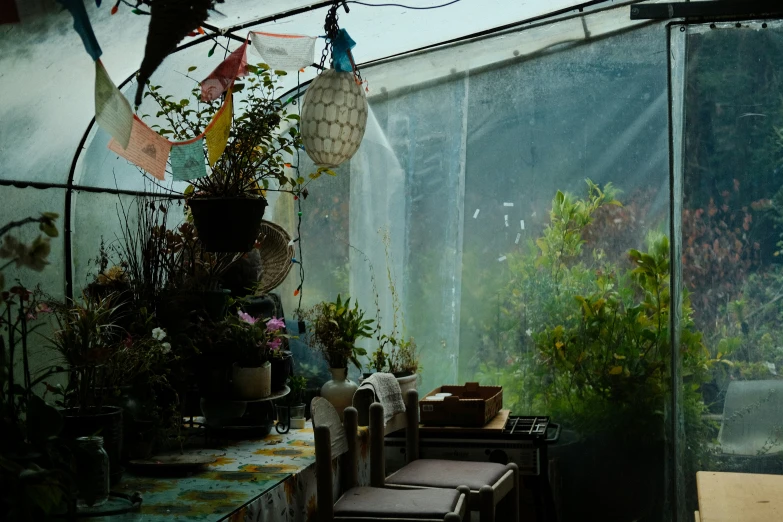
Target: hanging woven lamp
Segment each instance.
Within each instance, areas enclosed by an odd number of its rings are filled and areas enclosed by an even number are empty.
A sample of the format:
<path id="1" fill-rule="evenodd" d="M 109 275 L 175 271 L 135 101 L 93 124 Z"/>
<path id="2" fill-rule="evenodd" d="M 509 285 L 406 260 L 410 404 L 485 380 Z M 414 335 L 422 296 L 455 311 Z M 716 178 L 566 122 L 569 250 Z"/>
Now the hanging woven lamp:
<path id="1" fill-rule="evenodd" d="M 335 168 L 352 157 L 358 149 L 365 132 L 368 113 L 368 105 L 362 86 L 356 82 L 353 72 L 341 72 L 334 69 L 327 69 L 314 80 L 306 91 L 301 114 L 301 129 L 303 142 L 307 155 L 320 167 Z"/>
<path id="2" fill-rule="evenodd" d="M 337 21 L 337 9 L 342 5 L 348 13 L 347 3 L 342 0 L 335 0 L 327 15 L 324 28 L 327 35 L 327 43 L 322 56 L 320 65 L 323 72 L 312 81 L 305 94 L 301 114 L 301 135 L 306 152 L 318 167 L 335 168 L 352 157 L 358 149 L 365 132 L 368 113 L 368 105 L 362 85 L 362 79 L 353 59 L 351 51 L 355 44 L 345 30 L 339 28 Z M 326 55 L 331 51 L 331 68 L 324 69 Z"/>

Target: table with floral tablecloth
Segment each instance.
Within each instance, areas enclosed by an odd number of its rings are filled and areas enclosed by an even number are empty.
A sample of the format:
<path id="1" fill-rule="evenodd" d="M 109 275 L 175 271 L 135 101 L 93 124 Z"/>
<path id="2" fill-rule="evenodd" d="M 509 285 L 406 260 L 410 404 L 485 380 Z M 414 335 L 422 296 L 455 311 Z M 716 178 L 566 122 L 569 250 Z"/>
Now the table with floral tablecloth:
<path id="1" fill-rule="evenodd" d="M 316 518 L 315 448 L 312 427 L 279 435 L 274 432 L 263 439 L 233 442 L 211 448 L 188 450 L 188 454 L 214 455 L 217 459 L 207 470 L 184 478 L 167 478 L 147 477 L 126 473 L 122 482 L 115 490 L 125 494 L 140 493 L 143 499 L 140 512 L 93 519 L 98 521 L 189 522 L 313 522 Z M 369 484 L 368 430 L 360 427 L 359 481 L 364 485 Z M 339 489 L 341 470 L 338 458 L 333 463 L 335 497 Z"/>

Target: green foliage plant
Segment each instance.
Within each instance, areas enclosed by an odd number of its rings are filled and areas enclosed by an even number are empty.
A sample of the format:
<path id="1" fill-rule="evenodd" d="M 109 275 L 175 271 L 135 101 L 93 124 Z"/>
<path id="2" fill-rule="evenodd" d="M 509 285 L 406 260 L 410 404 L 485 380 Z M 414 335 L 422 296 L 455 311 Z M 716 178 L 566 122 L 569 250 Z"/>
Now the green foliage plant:
<path id="1" fill-rule="evenodd" d="M 370 338 L 373 332 L 374 319 L 365 319 L 365 312 L 359 308 L 357 301 L 352 308 L 350 296 L 343 302 L 339 294 L 334 302 L 321 302 L 305 313 L 306 319 L 310 321 L 311 325 L 310 345 L 321 353 L 331 368 L 347 368 L 349 362 L 359 369 L 363 368 L 360 357 L 366 357 L 367 350 L 356 345 L 357 341 L 363 338 Z"/>
<path id="2" fill-rule="evenodd" d="M 285 114 L 285 105 L 280 96 L 279 80 L 286 72 L 272 70 L 265 64 L 247 65 L 249 74 L 245 82 L 233 84 L 233 94 L 244 94 L 234 98 L 234 113 L 225 150 L 212 168 L 210 175 L 193 181 L 185 193 L 186 197 L 261 197 L 271 180 L 276 180 L 281 187 L 287 185 L 292 189 L 303 186 L 306 180 L 286 176 L 286 155 L 290 158 L 301 145 L 301 137 L 296 124 L 300 117 L 296 114 Z M 208 102 L 202 102 L 200 86 L 195 79 L 190 97 L 179 100 L 161 90 L 161 86 L 149 84 L 145 97 L 150 96 L 160 108 L 155 115 L 158 122 L 150 126 L 165 137 L 179 141 L 192 139 L 204 131 L 223 105 L 223 98 Z M 188 70 L 188 75 L 197 68 L 192 66 Z M 207 160 L 206 148 L 204 154 Z"/>
<path id="3" fill-rule="evenodd" d="M 553 199 L 550 220 L 537 240 L 528 242 L 525 249 L 508 257 L 511 275 L 499 307 L 496 347 L 499 353 L 481 365 L 478 379 L 504 384 L 506 401 L 521 413 L 538 414 L 545 412 L 586 437 L 615 432 L 640 437 L 662 436 L 664 412 L 670 390 L 668 374 L 670 351 L 670 315 L 669 242 L 663 234 L 651 232 L 646 239 L 647 250 L 629 249 L 627 269 L 610 260 L 600 248 L 585 249 L 585 236 L 597 212 L 608 205 L 619 206 L 616 190 L 609 184 L 602 188 L 587 180 L 587 195 L 584 199 L 559 191 Z M 701 431 L 704 408 L 699 387 L 707 381 L 714 362 L 693 323 L 690 299 L 686 292 L 682 304 L 681 337 L 687 425 Z M 708 443 L 705 429 L 701 439 L 691 441 L 694 446 Z"/>
<path id="4" fill-rule="evenodd" d="M 55 330 L 49 340 L 50 346 L 60 355 L 62 364 L 66 367 L 68 374 L 68 386 L 63 390 L 62 406 L 75 409 L 79 414 L 94 413 L 96 408 L 103 406 L 109 397 L 117 378 L 111 361 L 118 347 L 125 338 L 124 330 L 116 323 L 122 313 L 120 305 L 116 305 L 116 293 L 100 298 L 92 298 L 84 295 L 82 301 L 72 300 L 65 303 L 51 303 L 55 320 Z"/>
<path id="5" fill-rule="evenodd" d="M 381 235 L 384 246 L 387 282 L 392 304 L 392 324 L 390 332 L 383 332 L 380 305 L 380 297 L 376 286 L 373 267 L 368 258 L 364 256 L 369 265 L 373 292 L 375 297 L 376 311 L 375 328 L 372 337 L 379 344 L 370 357 L 370 367 L 378 372 L 388 372 L 399 376 L 414 375 L 420 368 L 419 356 L 415 339 L 404 334 L 405 324 L 400 298 L 392 268 L 392 259 L 390 251 L 391 243 L 391 238 L 387 228 L 382 228 L 378 231 Z"/>
<path id="6" fill-rule="evenodd" d="M 288 381 L 288 385 L 290 389 L 290 392 L 287 398 L 288 405 L 301 405 L 304 401 L 304 395 L 307 389 L 307 378 L 301 375 L 289 377 Z"/>
<path id="7" fill-rule="evenodd" d="M 559 325 L 548 328 L 535 336 L 536 349 L 545 373 L 550 379 L 544 395 L 552 414 L 587 435 L 606 433 L 622 433 L 632 436 L 662 436 L 663 414 L 667 396 L 670 392 L 669 380 L 670 342 L 669 241 L 663 234 L 650 233 L 647 252 L 630 249 L 629 256 L 635 268 L 622 276 L 597 272 L 595 276 L 596 290 L 587 296 L 575 295 L 574 307 L 578 309 L 577 321 L 569 325 Z M 701 398 L 698 388 L 708 377 L 708 354 L 701 340 L 701 334 L 693 329 L 690 305 L 687 296 L 683 303 L 683 320 L 681 324 L 681 351 L 683 359 L 683 371 L 688 383 L 684 391 L 684 401 L 700 404 Z"/>

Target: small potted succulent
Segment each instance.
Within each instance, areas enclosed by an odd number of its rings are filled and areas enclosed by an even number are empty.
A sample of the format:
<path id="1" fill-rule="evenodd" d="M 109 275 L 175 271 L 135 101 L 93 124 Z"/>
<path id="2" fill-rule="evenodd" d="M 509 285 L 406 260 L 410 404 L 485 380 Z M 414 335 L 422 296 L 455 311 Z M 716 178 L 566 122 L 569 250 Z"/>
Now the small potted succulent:
<path id="1" fill-rule="evenodd" d="M 276 427 L 277 433 L 285 433 L 290 429 L 303 429 L 305 426 L 305 412 L 306 406 L 304 402 L 304 397 L 307 387 L 307 379 L 303 376 L 293 376 L 288 379 L 288 384 L 290 392 L 283 404 L 276 405 L 278 421 Z"/>
<path id="2" fill-rule="evenodd" d="M 244 312 L 239 311 L 236 317 L 228 319 L 228 332 L 233 336 L 236 349 L 236 355 L 232 370 L 233 389 L 237 398 L 245 400 L 255 400 L 267 397 L 272 393 L 271 361 L 275 352 L 279 351 L 283 338 L 287 336 L 281 332 L 285 326 L 284 320 L 274 317 L 266 321 L 255 318 Z"/>

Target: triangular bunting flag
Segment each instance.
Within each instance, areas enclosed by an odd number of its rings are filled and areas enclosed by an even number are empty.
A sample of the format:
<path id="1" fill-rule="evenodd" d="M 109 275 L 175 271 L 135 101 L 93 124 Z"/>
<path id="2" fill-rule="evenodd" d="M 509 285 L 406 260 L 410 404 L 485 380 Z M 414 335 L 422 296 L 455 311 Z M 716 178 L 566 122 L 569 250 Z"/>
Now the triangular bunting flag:
<path id="1" fill-rule="evenodd" d="M 95 116 L 97 124 L 113 137 L 123 149 L 127 148 L 130 140 L 133 123 L 133 113 L 129 103 L 112 81 L 101 61 L 97 59 L 96 63 L 95 96 Z"/>
<path id="2" fill-rule="evenodd" d="M 201 96 L 203 101 L 215 101 L 233 83 L 236 78 L 244 76 L 248 74 L 247 67 L 247 39 L 243 45 L 230 54 L 210 75 L 201 82 Z"/>
<path id="3" fill-rule="evenodd" d="M 172 143 L 170 155 L 170 162 L 174 180 L 187 181 L 203 177 L 207 175 L 204 153 L 204 139 L 200 137 L 190 141 L 178 143 Z"/>
<path id="4" fill-rule="evenodd" d="M 95 62 L 100 58 L 102 51 L 95 36 L 88 16 L 84 5 L 83 0 L 58 0 L 71 14 L 74 20 L 73 27 L 80 36 L 82 40 L 86 50 Z"/>
<path id="5" fill-rule="evenodd" d="M 286 70 L 297 70 L 314 64 L 314 51 L 317 38 L 303 35 L 265 33 L 267 32 L 251 32 L 250 37 L 254 48 L 261 56 L 266 64 L 273 69 Z"/>
<path id="6" fill-rule="evenodd" d="M 225 149 L 229 136 L 233 113 L 232 96 L 232 92 L 230 88 L 226 95 L 223 105 L 215 115 L 205 131 L 209 165 L 213 166 L 222 154 Z"/>
<path id="7" fill-rule="evenodd" d="M 114 138 L 110 141 L 108 148 L 144 170 L 154 177 L 160 180 L 165 180 L 165 169 L 171 147 L 171 143 L 134 116 L 131 135 L 128 146 L 123 148 Z"/>

